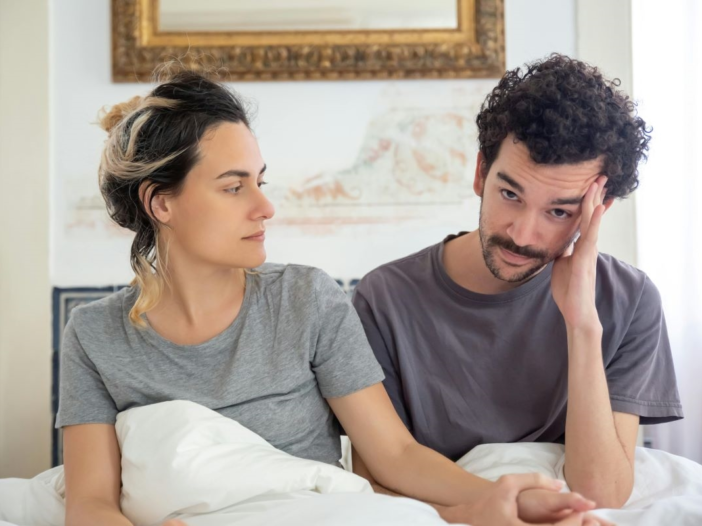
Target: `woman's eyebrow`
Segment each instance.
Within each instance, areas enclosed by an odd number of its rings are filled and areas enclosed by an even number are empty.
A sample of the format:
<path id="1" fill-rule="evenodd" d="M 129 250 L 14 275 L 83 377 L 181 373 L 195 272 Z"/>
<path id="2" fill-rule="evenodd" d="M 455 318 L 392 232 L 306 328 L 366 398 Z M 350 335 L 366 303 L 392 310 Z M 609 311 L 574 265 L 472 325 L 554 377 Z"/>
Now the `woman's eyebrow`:
<path id="1" fill-rule="evenodd" d="M 220 179 L 228 177 L 250 177 L 251 173 L 247 171 L 243 170 L 229 170 L 219 175 L 216 179 Z M 262 174 L 266 171 L 267 165 L 264 164 L 258 175 Z"/>

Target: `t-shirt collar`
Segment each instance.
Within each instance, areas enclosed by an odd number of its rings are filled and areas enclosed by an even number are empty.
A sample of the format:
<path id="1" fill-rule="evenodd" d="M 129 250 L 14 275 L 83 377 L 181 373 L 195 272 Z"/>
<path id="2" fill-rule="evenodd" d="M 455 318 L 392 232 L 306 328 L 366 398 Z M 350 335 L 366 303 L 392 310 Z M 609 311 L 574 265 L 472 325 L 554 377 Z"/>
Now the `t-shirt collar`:
<path id="1" fill-rule="evenodd" d="M 463 287 L 454 281 L 448 274 L 443 263 L 443 253 L 445 244 L 449 241 L 468 233 L 469 232 L 463 231 L 456 234 L 452 234 L 448 236 L 441 242 L 436 245 L 432 251 L 432 265 L 435 276 L 442 287 L 450 293 L 455 294 L 472 301 L 484 303 L 502 303 L 516 300 L 542 288 L 545 284 L 549 283 L 554 262 L 550 262 L 544 269 L 531 279 L 525 283 L 511 290 L 502 293 L 492 294 L 483 294 L 471 291 Z"/>

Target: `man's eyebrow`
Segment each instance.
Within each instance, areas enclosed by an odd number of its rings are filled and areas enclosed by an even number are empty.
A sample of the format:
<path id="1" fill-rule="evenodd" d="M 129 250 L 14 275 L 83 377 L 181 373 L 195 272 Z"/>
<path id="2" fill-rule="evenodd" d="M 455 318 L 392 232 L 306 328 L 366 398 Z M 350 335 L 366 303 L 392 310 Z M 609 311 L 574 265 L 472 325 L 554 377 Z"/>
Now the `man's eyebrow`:
<path id="1" fill-rule="evenodd" d="M 524 187 L 517 182 L 509 176 L 501 172 L 497 172 L 497 177 L 499 178 L 521 193 L 525 193 Z"/>
<path id="2" fill-rule="evenodd" d="M 551 201 L 551 205 L 577 205 L 581 204 L 584 198 L 584 196 L 582 197 L 564 198 L 558 199 Z"/>
<path id="3" fill-rule="evenodd" d="M 243 170 L 229 170 L 219 175 L 216 179 L 219 180 L 228 177 L 249 177 L 251 176 L 250 172 Z M 258 175 L 262 175 L 266 171 L 267 165 L 264 164 Z"/>
<path id="4" fill-rule="evenodd" d="M 555 206 L 572 205 L 580 205 L 585 196 L 580 197 L 564 198 L 554 199 L 550 204 Z M 522 194 L 525 193 L 524 187 L 509 176 L 499 171 L 496 176 L 508 184 L 513 188 Z"/>

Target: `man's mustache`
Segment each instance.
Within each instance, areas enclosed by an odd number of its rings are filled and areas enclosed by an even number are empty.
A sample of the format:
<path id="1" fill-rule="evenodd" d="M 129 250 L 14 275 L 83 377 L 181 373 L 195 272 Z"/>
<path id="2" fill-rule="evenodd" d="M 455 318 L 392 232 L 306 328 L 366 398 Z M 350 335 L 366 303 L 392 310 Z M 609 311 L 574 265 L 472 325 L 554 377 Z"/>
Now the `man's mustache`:
<path id="1" fill-rule="evenodd" d="M 538 250 L 527 247 L 522 247 L 515 244 L 511 239 L 503 238 L 497 235 L 493 235 L 488 238 L 488 246 L 493 246 L 500 247 L 518 255 L 530 258 L 543 260 L 548 258 L 549 254 L 548 252 Z"/>

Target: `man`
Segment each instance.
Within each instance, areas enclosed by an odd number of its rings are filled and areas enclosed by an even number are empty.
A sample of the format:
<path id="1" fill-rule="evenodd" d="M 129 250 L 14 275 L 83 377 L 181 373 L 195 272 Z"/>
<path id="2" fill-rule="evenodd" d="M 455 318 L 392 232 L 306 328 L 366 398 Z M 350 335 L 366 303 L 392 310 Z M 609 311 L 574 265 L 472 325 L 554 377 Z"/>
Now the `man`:
<path id="1" fill-rule="evenodd" d="M 480 142 L 473 189 L 481 199 L 479 230 L 447 237 L 443 242 L 372 271 L 359 283 L 353 300 L 375 353 L 385 372 L 385 386 L 400 416 L 418 441 L 455 460 L 482 443 L 565 442 L 565 477 L 571 489 L 596 502 L 599 507 L 621 507 L 631 495 L 635 446 L 639 424 L 655 424 L 683 418 L 659 293 L 644 273 L 596 249 L 601 217 L 617 198 L 627 197 L 638 185 L 637 165 L 648 149 L 649 132 L 643 120 L 635 115 L 633 103 L 595 68 L 556 54 L 548 59 L 507 73 L 485 101 L 477 118 Z M 369 476 L 362 458 L 354 456 L 355 471 Z"/>

